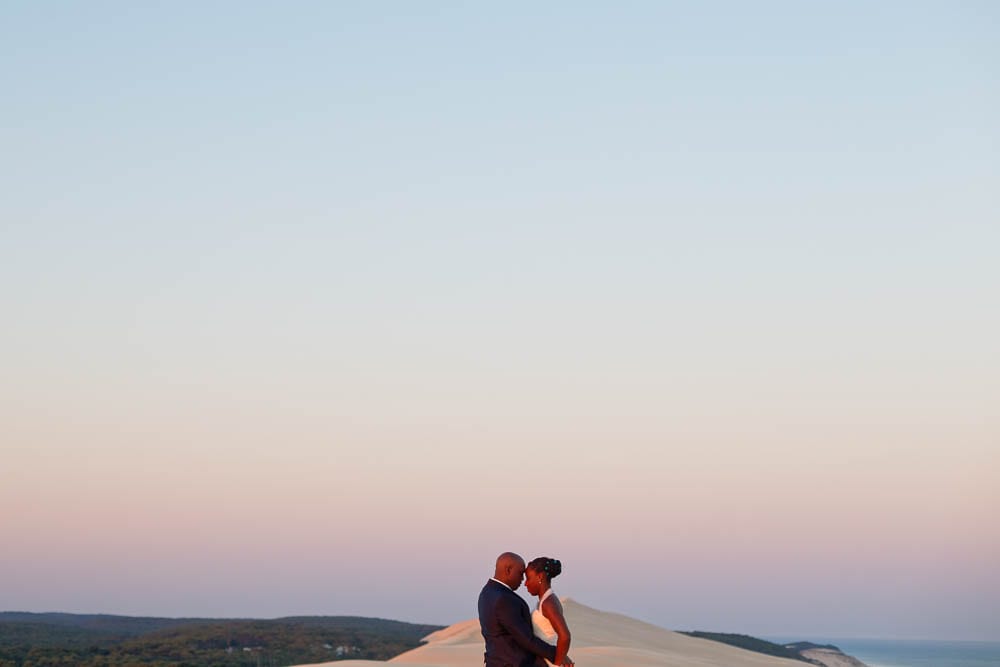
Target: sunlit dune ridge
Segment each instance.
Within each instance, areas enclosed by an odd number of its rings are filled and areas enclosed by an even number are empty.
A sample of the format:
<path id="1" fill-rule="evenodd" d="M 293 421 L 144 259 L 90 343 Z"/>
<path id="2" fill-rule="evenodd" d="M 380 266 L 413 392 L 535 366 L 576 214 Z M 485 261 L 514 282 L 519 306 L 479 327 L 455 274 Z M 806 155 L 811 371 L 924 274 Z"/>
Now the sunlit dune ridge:
<path id="1" fill-rule="evenodd" d="M 730 667 L 800 667 L 804 663 L 752 652 L 711 641 L 691 637 L 617 614 L 598 610 L 563 597 L 564 610 L 572 635 L 571 656 L 580 667 L 678 667 L 707 666 Z M 477 619 L 469 619 L 430 634 L 424 639 L 428 643 L 387 661 L 418 667 L 467 667 L 482 664 L 484 645 Z M 384 663 L 377 661 L 335 661 L 321 664 L 330 667 L 370 667 Z"/>

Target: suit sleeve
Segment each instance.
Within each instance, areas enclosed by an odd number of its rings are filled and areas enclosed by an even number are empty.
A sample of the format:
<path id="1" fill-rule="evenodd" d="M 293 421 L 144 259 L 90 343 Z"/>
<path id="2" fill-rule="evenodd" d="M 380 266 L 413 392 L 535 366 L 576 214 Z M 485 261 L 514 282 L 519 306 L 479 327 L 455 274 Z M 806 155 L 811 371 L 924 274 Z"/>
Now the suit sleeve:
<path id="1" fill-rule="evenodd" d="M 499 622 L 509 633 L 512 638 L 520 647 L 526 651 L 551 661 L 555 659 L 555 647 L 542 641 L 534 635 L 530 624 L 521 614 L 516 601 L 507 596 L 503 596 L 499 601 L 496 609 Z"/>

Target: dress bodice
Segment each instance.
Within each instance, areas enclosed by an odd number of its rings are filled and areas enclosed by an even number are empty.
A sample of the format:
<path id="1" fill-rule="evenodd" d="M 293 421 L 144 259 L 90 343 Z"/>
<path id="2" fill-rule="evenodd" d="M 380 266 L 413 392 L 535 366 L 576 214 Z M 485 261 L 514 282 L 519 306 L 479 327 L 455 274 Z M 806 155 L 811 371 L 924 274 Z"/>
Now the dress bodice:
<path id="1" fill-rule="evenodd" d="M 544 641 L 550 644 L 555 644 L 557 640 L 558 636 L 550 622 L 544 615 L 541 610 L 542 605 L 548 597 L 552 595 L 552 589 L 548 589 L 542 596 L 539 601 L 538 606 L 532 613 L 532 623 L 535 635 Z"/>

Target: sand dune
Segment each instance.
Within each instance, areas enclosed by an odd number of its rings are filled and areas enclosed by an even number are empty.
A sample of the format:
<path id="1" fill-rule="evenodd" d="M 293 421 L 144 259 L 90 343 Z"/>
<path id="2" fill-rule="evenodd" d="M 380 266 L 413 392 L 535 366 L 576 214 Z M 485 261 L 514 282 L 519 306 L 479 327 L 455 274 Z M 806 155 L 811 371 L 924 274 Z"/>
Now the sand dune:
<path id="1" fill-rule="evenodd" d="M 580 667 L 799 667 L 805 663 L 752 652 L 711 641 L 691 637 L 617 614 L 594 609 L 567 598 L 563 598 L 564 609 L 573 637 L 570 655 Z M 324 667 L 372 667 L 394 663 L 411 667 L 469 667 L 482 664 L 484 645 L 477 619 L 469 619 L 428 635 L 426 644 L 394 658 L 387 663 L 372 661 L 341 661 L 322 663 Z"/>
<path id="2" fill-rule="evenodd" d="M 829 667 L 867 667 L 864 663 L 851 656 L 829 649 L 811 649 L 801 652 L 805 657 L 819 662 Z"/>

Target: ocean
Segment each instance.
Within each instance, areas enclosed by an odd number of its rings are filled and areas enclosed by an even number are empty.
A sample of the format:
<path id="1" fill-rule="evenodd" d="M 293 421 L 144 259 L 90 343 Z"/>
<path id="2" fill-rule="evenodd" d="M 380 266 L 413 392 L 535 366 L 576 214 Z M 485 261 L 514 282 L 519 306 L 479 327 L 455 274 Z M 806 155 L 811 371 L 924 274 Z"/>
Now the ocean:
<path id="1" fill-rule="evenodd" d="M 813 643 L 835 645 L 845 653 L 853 656 L 865 663 L 870 667 L 1000 667 L 1000 642 L 974 641 L 902 640 L 858 639 L 810 639 Z M 795 640 L 781 639 L 782 643 Z"/>

